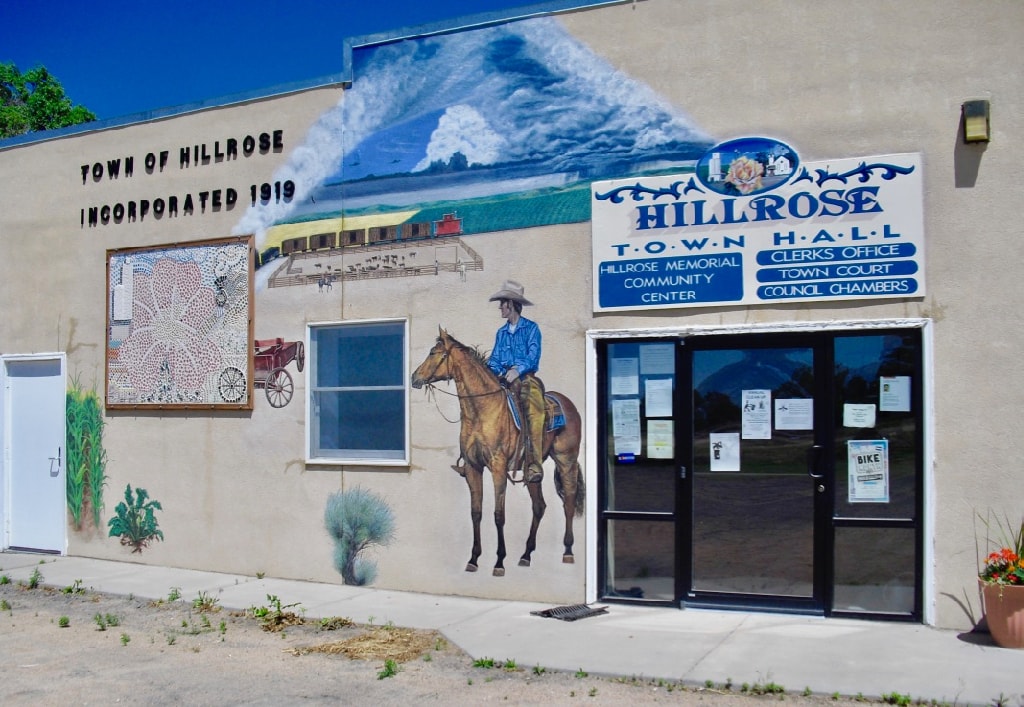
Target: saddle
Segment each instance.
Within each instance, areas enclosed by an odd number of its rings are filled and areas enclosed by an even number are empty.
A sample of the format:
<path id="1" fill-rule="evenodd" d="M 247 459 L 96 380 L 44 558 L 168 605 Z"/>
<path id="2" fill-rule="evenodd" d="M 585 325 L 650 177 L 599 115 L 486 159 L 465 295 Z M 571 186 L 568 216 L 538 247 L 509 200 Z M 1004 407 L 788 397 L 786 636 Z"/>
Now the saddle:
<path id="1" fill-rule="evenodd" d="M 563 428 L 566 424 L 564 412 L 560 400 L 545 391 L 544 397 L 545 399 L 545 416 L 546 422 L 545 431 L 550 432 Z M 506 401 L 513 418 L 516 428 L 522 430 L 522 425 L 517 402 L 512 391 L 507 389 L 506 394 Z"/>
<path id="2" fill-rule="evenodd" d="M 566 423 L 565 415 L 561 402 L 557 397 L 545 392 L 545 417 L 546 421 L 545 430 L 549 432 L 558 430 L 565 427 Z M 522 430 L 518 406 L 511 390 L 506 390 L 506 402 L 512 416 L 517 429 Z M 510 463 L 511 470 L 521 470 L 521 465 L 523 454 L 521 444 Z M 462 477 L 466 477 L 466 467 L 461 456 L 451 468 Z M 522 479 L 515 479 L 510 470 L 509 480 L 514 484 L 522 482 Z"/>

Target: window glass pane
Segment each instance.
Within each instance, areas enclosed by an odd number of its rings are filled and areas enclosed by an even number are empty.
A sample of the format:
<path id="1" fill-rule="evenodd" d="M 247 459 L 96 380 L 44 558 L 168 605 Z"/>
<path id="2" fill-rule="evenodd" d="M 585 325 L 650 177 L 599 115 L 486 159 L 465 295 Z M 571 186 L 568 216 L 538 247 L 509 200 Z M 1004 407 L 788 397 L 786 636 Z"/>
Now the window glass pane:
<path id="1" fill-rule="evenodd" d="M 392 461 L 407 459 L 407 413 L 405 344 L 405 322 L 379 322 L 314 326 L 310 328 L 311 354 L 310 372 L 311 386 L 310 456 L 315 459 L 344 459 Z"/>
<path id="2" fill-rule="evenodd" d="M 315 387 L 354 387 L 361 386 L 404 385 L 403 339 L 404 327 L 402 323 L 376 323 L 347 325 L 331 327 L 319 327 L 314 330 L 314 345 L 318 363 Z"/>
<path id="3" fill-rule="evenodd" d="M 607 510 L 674 513 L 676 504 L 676 485 L 674 397 L 676 385 L 673 341 L 609 344 L 605 382 L 608 405 L 606 420 L 607 456 L 605 486 L 605 506 Z"/>
<path id="4" fill-rule="evenodd" d="M 663 601 L 670 601 L 675 599 L 674 573 L 675 559 L 675 524 L 671 522 L 608 520 L 606 587 L 605 596 Z"/>
<path id="5" fill-rule="evenodd" d="M 676 505 L 676 479 L 675 466 L 669 463 L 657 464 L 648 463 L 615 465 L 609 464 L 607 491 L 607 509 L 618 511 L 651 512 L 674 513 Z"/>
<path id="6" fill-rule="evenodd" d="M 813 487 L 805 474 L 782 475 L 762 472 L 747 473 L 697 473 L 694 479 L 693 585 L 696 590 L 803 597 L 813 594 Z"/>
<path id="7" fill-rule="evenodd" d="M 918 382 L 913 380 L 919 355 L 919 332 L 841 337 L 835 339 L 835 369 L 836 403 L 834 414 L 836 434 L 835 516 L 840 517 L 900 519 L 915 519 L 918 462 L 916 415 L 912 391 Z M 850 502 L 848 444 L 849 440 L 887 440 L 889 453 L 889 502 Z M 882 407 L 900 407 L 898 403 L 881 404 L 881 377 L 898 377 L 909 381 L 906 410 L 883 410 Z M 848 410 L 873 411 L 875 421 L 869 426 L 848 426 L 867 424 L 870 420 L 858 415 L 849 420 L 845 414 Z"/>
<path id="8" fill-rule="evenodd" d="M 365 392 L 326 392 L 316 393 L 317 424 L 319 429 L 319 447 L 316 451 L 319 456 L 352 456 L 355 450 L 393 452 L 401 459 L 404 455 L 404 391 L 369 391 Z"/>
<path id="9" fill-rule="evenodd" d="M 918 565 L 915 548 L 915 533 L 913 529 L 891 528 L 862 528 L 840 527 L 835 529 L 835 566 L 834 609 L 847 611 L 912 614 L 914 610 L 915 569 Z"/>
<path id="10" fill-rule="evenodd" d="M 781 400 L 812 401 L 815 389 L 813 348 L 763 348 L 698 350 L 693 352 L 694 421 L 692 586 L 695 590 L 808 598 L 814 595 L 814 486 L 807 472 L 807 453 L 814 443 L 814 431 L 808 422 L 779 430 L 777 416 L 773 417 L 774 403 Z M 766 410 L 745 397 L 746 391 L 769 391 Z M 745 417 L 761 419 L 748 432 Z"/>

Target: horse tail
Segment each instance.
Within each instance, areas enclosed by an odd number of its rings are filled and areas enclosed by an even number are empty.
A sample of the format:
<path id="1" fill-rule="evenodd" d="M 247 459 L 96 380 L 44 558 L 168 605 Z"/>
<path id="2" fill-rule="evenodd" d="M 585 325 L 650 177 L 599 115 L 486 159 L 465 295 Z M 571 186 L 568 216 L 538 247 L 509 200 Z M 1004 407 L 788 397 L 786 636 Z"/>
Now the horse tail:
<path id="1" fill-rule="evenodd" d="M 580 517 L 584 516 L 585 506 L 586 490 L 583 472 L 578 462 L 574 464 L 577 478 L 576 493 L 575 516 Z"/>

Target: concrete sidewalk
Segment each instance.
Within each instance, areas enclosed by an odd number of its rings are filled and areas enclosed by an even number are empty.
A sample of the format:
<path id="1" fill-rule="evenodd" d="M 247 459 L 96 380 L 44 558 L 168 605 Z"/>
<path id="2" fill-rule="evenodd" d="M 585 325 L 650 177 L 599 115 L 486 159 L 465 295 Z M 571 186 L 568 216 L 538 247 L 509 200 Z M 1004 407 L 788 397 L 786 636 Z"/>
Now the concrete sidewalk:
<path id="1" fill-rule="evenodd" d="M 186 600 L 205 592 L 217 596 L 222 607 L 240 610 L 265 603 L 268 594 L 278 595 L 284 603 L 299 603 L 308 617 L 345 616 L 359 623 L 393 623 L 399 626 L 438 630 L 474 658 L 513 659 L 519 664 L 573 672 L 581 669 L 593 674 L 658 678 L 695 684 L 732 682 L 735 687 L 773 682 L 796 694 L 807 688 L 816 693 L 878 698 L 895 692 L 918 700 L 944 703 L 990 705 L 1000 697 L 1009 705 L 1024 705 L 1024 652 L 997 648 L 986 634 L 963 634 L 913 624 L 813 618 L 799 616 L 659 608 L 605 604 L 608 613 L 572 622 L 534 616 L 529 612 L 552 608 L 548 605 L 421 594 L 280 579 L 262 578 L 83 558 L 0 553 L 0 572 L 18 583 L 39 567 L 45 585 L 64 587 L 80 580 L 83 587 L 97 591 L 152 599 L 165 598 L 174 586 Z"/>

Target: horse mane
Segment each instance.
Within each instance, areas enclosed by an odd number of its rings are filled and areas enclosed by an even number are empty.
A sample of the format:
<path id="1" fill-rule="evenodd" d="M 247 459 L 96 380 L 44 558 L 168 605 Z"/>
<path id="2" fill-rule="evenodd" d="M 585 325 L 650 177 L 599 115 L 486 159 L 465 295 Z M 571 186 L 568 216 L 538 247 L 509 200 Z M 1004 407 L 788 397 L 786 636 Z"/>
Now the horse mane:
<path id="1" fill-rule="evenodd" d="M 495 375 L 488 365 L 490 354 L 488 350 L 483 350 L 478 346 L 471 346 L 461 342 L 449 334 L 448 336 L 453 345 L 457 346 L 460 350 L 464 351 L 474 359 L 493 376 Z"/>

